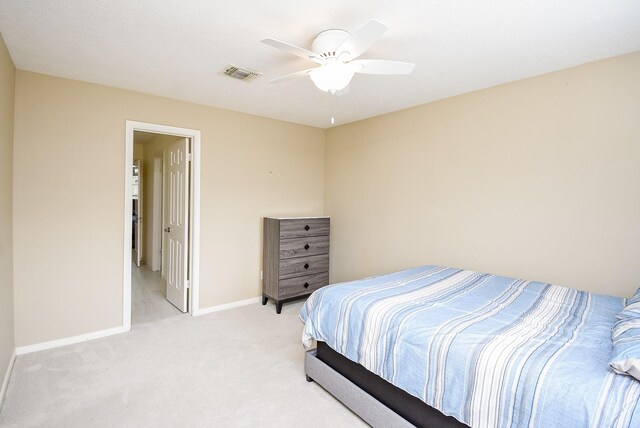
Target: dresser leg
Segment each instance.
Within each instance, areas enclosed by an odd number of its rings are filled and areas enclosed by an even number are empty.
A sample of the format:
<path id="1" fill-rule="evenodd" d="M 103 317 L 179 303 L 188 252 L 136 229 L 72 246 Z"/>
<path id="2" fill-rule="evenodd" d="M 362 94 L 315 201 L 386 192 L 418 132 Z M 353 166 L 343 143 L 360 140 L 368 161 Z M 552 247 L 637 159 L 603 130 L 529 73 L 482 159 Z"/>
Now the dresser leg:
<path id="1" fill-rule="evenodd" d="M 309 382 L 314 382 L 314 381 L 310 376 L 306 375 L 305 374 L 306 378 L 306 381 Z"/>
<path id="2" fill-rule="evenodd" d="M 276 304 L 276 312 L 277 314 L 281 314 L 282 306 L 282 302 L 277 301 Z"/>
<path id="3" fill-rule="evenodd" d="M 263 296 L 262 299 L 262 305 L 266 305 L 268 298 L 265 296 Z"/>

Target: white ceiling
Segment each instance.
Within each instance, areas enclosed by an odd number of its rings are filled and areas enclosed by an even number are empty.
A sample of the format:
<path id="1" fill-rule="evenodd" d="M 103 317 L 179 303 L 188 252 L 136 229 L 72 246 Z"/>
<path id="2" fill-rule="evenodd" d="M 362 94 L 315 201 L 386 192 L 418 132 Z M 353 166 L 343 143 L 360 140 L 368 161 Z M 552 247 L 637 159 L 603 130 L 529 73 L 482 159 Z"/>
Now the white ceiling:
<path id="1" fill-rule="evenodd" d="M 128 0 L 1 0 L 0 5 L 0 29 L 17 68 L 138 91 L 325 128 L 335 107 L 337 125 L 495 85 L 557 70 L 600 59 L 640 50 L 640 0 L 423 0 L 398 1 L 292 0 L 249 1 L 207 0 Z M 415 62 L 417 67 L 411 76 L 384 76 L 356 75 L 350 86 L 350 94 L 336 98 L 334 108 L 331 96 L 316 89 L 308 78 L 303 78 L 270 85 L 267 80 L 314 65 L 305 60 L 283 53 L 259 41 L 269 36 L 308 48 L 317 32 L 329 28 L 356 29 L 372 18 L 379 20 L 391 28 L 363 57 Z M 264 75 L 250 82 L 235 80 L 220 74 L 229 63 L 261 71 Z"/>

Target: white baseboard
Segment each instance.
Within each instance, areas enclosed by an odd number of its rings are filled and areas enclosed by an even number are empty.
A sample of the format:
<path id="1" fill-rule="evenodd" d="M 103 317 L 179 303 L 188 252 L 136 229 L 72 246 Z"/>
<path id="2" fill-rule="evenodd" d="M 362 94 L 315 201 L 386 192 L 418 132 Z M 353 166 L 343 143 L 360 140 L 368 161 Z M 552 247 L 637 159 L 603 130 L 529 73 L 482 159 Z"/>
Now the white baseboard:
<path id="1" fill-rule="evenodd" d="M 44 350 L 55 348 L 67 345 L 74 344 L 86 341 L 105 337 L 129 331 L 126 327 L 122 326 L 93 332 L 76 336 L 59 339 L 56 340 L 29 345 L 16 348 L 16 354 L 21 355 Z"/>
<path id="2" fill-rule="evenodd" d="M 59 339 L 15 348 L 15 355 L 21 355 L 68 345 L 105 337 L 129 331 L 126 327 L 122 326 L 98 331 L 76 336 Z M 194 315 L 198 316 L 220 311 L 248 305 L 260 302 L 260 296 L 248 299 L 229 303 L 206 308 L 198 310 Z"/>
<path id="3" fill-rule="evenodd" d="M 12 355 L 7 368 L 0 392 L 0 410 L 5 397 L 8 386 L 10 377 L 12 372 L 16 357 L 16 349 L 14 348 Z"/>
<path id="4" fill-rule="evenodd" d="M 257 303 L 261 301 L 261 297 L 256 297 L 252 298 L 220 305 L 218 305 L 206 308 L 200 309 L 193 315 L 199 316 L 211 313 L 239 307 Z"/>
<path id="5" fill-rule="evenodd" d="M 34 344 L 15 348 L 15 355 L 21 355 L 68 345 L 105 337 L 129 331 L 130 329 L 121 326 L 113 328 L 98 331 L 76 336 L 59 339 L 51 341 Z M 198 316 L 220 311 L 261 302 L 260 296 L 248 299 L 210 307 L 198 310 L 193 316 Z"/>

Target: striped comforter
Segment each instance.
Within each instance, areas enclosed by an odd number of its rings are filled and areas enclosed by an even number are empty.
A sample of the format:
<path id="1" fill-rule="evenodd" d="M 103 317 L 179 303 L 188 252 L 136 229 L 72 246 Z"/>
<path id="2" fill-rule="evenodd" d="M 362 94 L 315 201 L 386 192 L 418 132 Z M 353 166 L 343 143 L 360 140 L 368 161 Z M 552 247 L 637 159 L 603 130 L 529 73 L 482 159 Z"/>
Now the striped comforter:
<path id="1" fill-rule="evenodd" d="M 640 382 L 628 376 L 614 374 L 608 364 L 611 352 L 611 330 L 616 315 L 623 307 L 624 299 L 584 292 L 554 285 L 437 266 L 425 266 L 392 274 L 324 287 L 312 294 L 299 313 L 304 324 L 303 341 L 309 347 L 313 339 L 326 342 L 330 347 L 428 404 L 472 427 L 640 427 Z"/>

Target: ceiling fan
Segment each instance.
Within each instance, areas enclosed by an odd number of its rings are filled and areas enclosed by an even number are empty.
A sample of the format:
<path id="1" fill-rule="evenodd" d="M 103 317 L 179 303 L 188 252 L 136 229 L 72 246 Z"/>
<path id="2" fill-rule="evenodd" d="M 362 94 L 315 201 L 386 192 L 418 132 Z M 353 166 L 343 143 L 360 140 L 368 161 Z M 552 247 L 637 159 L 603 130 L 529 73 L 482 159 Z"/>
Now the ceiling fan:
<path id="1" fill-rule="evenodd" d="M 320 66 L 296 72 L 271 80 L 270 83 L 282 82 L 289 79 L 308 75 L 316 86 L 321 90 L 334 94 L 346 88 L 356 73 L 388 75 L 411 74 L 416 64 L 397 61 L 370 59 L 356 59 L 368 49 L 387 31 L 388 27 L 376 20 L 372 20 L 352 34 L 345 30 L 337 29 L 322 30 L 314 39 L 310 50 L 271 38 L 264 39 L 262 42 L 291 54 L 313 61 Z"/>

